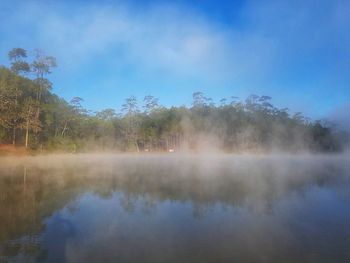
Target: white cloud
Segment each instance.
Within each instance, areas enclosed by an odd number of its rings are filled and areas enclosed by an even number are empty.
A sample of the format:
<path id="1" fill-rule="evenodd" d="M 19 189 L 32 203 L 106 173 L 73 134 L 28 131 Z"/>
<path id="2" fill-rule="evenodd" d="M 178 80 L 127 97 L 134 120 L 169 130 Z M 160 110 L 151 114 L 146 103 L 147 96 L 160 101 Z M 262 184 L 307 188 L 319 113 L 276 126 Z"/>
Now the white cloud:
<path id="1" fill-rule="evenodd" d="M 246 36 L 232 29 L 205 19 L 200 14 L 193 11 L 188 11 L 185 7 L 167 6 L 158 6 L 136 13 L 126 5 L 110 6 L 99 6 L 93 5 L 77 8 L 74 14 L 68 11 L 71 7 L 69 4 L 56 6 L 28 2 L 20 5 L 16 12 L 14 20 L 18 23 L 28 23 L 34 28 L 32 37 L 36 40 L 40 47 L 57 56 L 61 65 L 79 67 L 83 64 L 94 60 L 101 56 L 111 57 L 109 59 L 122 63 L 133 64 L 141 70 L 160 70 L 171 75 L 184 75 L 200 77 L 207 79 L 227 79 L 247 72 L 264 71 L 268 68 L 267 64 L 273 55 L 275 44 L 271 45 L 271 40 L 254 34 Z M 109 50 L 118 51 L 114 53 Z"/>
<path id="2" fill-rule="evenodd" d="M 3 17 L 1 29 L 6 31 L 7 38 L 17 39 L 20 43 L 30 42 L 58 58 L 60 68 L 73 72 L 87 65 L 98 64 L 102 67 L 114 66 L 117 71 L 124 67 L 133 67 L 135 72 L 146 75 L 160 74 L 177 79 L 189 77 L 211 83 L 215 86 L 232 83 L 232 86 L 242 84 L 250 92 L 267 94 L 288 100 L 295 87 L 305 87 L 313 83 L 323 83 L 326 90 L 336 88 L 327 86 L 337 82 L 337 96 L 344 94 L 344 83 L 350 82 L 350 74 L 347 75 L 350 58 L 350 35 L 347 28 L 350 23 L 350 2 L 338 0 L 308 1 L 248 1 L 243 6 L 237 19 L 239 26 L 213 21 L 211 17 L 184 5 L 150 5 L 142 9 L 136 9 L 125 1 L 120 1 L 113 5 L 93 3 L 89 2 L 79 5 L 73 2 L 21 1 L 13 5 L 5 5 L 4 9 L 12 11 L 0 13 Z M 309 87 L 308 96 L 298 99 L 299 104 L 309 105 L 313 97 L 309 94 L 317 91 L 317 87 Z M 310 77 L 304 80 L 298 75 L 303 68 L 303 75 Z M 5 19 L 7 26 L 4 30 Z"/>

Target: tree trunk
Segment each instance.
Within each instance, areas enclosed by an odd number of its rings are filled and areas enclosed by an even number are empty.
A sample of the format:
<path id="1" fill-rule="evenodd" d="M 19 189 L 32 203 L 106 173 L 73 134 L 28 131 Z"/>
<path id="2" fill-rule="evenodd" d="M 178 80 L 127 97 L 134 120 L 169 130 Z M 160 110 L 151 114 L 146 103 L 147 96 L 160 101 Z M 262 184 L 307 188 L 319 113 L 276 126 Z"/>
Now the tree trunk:
<path id="1" fill-rule="evenodd" d="M 62 137 L 64 137 L 65 132 L 67 128 L 67 122 L 65 122 L 65 124 L 61 134 Z"/>
<path id="2" fill-rule="evenodd" d="M 134 141 L 136 148 L 137 152 L 139 152 L 139 148 L 137 140 L 134 140 Z"/>
<path id="3" fill-rule="evenodd" d="M 38 105 L 37 109 L 35 118 L 37 119 L 35 120 L 41 121 L 39 120 L 40 118 L 40 108 Z M 36 129 L 35 127 L 34 131 L 36 135 L 38 132 L 39 132 L 37 127 Z"/>
<path id="4" fill-rule="evenodd" d="M 29 132 L 29 120 L 27 120 L 26 129 L 25 145 L 25 148 L 28 148 Z"/>
<path id="5" fill-rule="evenodd" d="M 16 117 L 14 122 L 13 133 L 13 146 L 17 145 L 16 144 L 16 131 L 17 117 Z M 17 96 L 18 94 L 18 90 L 16 87 L 15 94 L 15 109 L 17 113 L 17 108 L 18 100 Z"/>
<path id="6" fill-rule="evenodd" d="M 16 144 L 16 127 L 13 127 L 13 138 L 12 136 L 13 140 L 12 143 L 14 147 Z"/>

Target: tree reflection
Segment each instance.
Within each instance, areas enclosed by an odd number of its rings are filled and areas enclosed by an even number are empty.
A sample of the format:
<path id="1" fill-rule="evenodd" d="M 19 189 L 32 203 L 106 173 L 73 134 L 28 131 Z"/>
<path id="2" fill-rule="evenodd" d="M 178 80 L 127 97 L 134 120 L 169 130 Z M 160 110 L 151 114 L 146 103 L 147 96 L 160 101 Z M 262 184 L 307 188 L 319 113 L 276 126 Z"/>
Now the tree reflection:
<path id="1" fill-rule="evenodd" d="M 87 192 L 92 193 L 104 199 L 112 198 L 115 193 L 120 194 L 120 205 L 126 213 L 134 213 L 136 204 L 141 204 L 141 212 L 150 215 L 156 212 L 158 203 L 169 200 L 181 203 L 190 203 L 193 208 L 193 217 L 201 219 L 210 211 L 214 205 L 219 204 L 225 208 L 238 206 L 268 212 L 273 211 L 274 203 L 295 192 L 301 193 L 312 185 L 320 187 L 324 185 L 339 184 L 348 179 L 344 175 L 348 170 L 341 166 L 327 161 L 311 163 L 298 158 L 275 166 L 275 160 L 263 159 L 259 161 L 255 160 L 236 160 L 229 159 L 217 160 L 218 164 L 214 168 L 203 167 L 203 160 L 181 158 L 175 162 L 167 160 L 161 162 L 156 158 L 137 158 L 133 159 L 117 158 L 112 161 L 105 160 L 74 161 L 67 159 L 59 165 L 46 165 L 35 163 L 1 165 L 0 180 L 0 253 L 5 261 L 12 257 L 26 256 L 26 262 L 35 261 L 41 258 L 45 258 L 46 252 L 41 246 L 40 234 L 46 229 L 44 220 L 57 211 L 65 207 L 73 214 L 79 205 L 73 201 Z"/>

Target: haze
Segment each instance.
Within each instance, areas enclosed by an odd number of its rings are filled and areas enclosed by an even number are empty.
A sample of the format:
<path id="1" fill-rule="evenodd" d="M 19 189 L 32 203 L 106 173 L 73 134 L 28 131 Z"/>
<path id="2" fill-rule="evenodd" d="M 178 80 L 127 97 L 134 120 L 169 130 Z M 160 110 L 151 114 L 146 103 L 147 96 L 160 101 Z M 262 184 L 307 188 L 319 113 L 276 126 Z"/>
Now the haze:
<path id="1" fill-rule="evenodd" d="M 268 0 L 264 1 L 246 0 L 143 0 L 62 0 L 1 0 L 0 8 L 0 262 L 70 263 L 125 262 L 350 262 L 350 113 L 350 15 L 350 1 L 340 0 Z"/>

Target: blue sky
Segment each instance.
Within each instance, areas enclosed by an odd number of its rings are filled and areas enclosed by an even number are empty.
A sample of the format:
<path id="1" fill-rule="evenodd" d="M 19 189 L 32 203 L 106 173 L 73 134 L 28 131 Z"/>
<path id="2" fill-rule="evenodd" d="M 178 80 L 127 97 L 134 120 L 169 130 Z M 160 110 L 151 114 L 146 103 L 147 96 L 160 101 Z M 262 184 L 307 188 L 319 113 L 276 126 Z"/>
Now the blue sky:
<path id="1" fill-rule="evenodd" d="M 301 111 L 313 118 L 323 118 L 331 115 L 339 109 L 350 109 L 350 63 L 350 1 L 344 0 L 254 0 L 221 1 L 217 0 L 187 0 L 164 1 L 160 0 L 72 1 L 34 1 L 0 0 L 0 64 L 8 65 L 7 52 L 13 47 L 20 47 L 30 50 L 39 48 L 58 59 L 58 66 L 49 78 L 54 84 L 53 91 L 68 100 L 75 96 L 83 97 L 86 108 L 93 110 L 112 108 L 119 110 L 125 98 L 133 94 L 140 100 L 146 95 L 151 94 L 159 98 L 163 106 L 190 104 L 193 91 L 202 91 L 217 101 L 224 97 L 237 96 L 244 100 L 249 94 L 270 95 L 275 105 L 290 108 L 292 112 Z"/>

